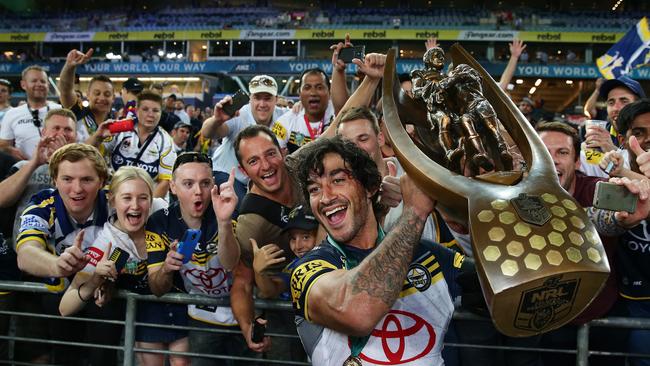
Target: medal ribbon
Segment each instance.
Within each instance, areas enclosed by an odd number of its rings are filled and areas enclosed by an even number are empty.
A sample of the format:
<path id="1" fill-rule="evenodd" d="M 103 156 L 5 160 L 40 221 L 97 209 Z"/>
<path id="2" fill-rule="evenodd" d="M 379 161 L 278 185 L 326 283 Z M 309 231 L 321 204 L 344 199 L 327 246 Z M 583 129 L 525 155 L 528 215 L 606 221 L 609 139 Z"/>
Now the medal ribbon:
<path id="1" fill-rule="evenodd" d="M 320 121 L 319 126 L 317 130 L 312 129 L 311 124 L 307 117 L 307 115 L 304 115 L 304 120 L 312 141 L 319 137 L 322 132 L 324 124 L 324 119 L 325 117 Z"/>
<path id="2" fill-rule="evenodd" d="M 354 257 L 348 256 L 343 246 L 337 243 L 332 237 L 328 235 L 327 238 L 328 242 L 339 252 L 343 259 L 346 270 L 354 269 L 359 263 Z M 348 337 L 351 345 L 351 357 L 358 357 L 362 350 L 368 342 L 370 335 L 362 337 L 350 336 Z M 378 234 L 376 242 L 377 246 L 384 238 L 385 234 L 382 228 L 378 226 Z"/>

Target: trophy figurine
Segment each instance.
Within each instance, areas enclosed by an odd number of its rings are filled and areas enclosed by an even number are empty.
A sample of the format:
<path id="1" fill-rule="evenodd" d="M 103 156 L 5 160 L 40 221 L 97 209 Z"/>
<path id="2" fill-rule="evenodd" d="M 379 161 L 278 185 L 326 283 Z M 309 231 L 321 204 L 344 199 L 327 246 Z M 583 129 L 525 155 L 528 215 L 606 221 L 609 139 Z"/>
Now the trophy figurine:
<path id="1" fill-rule="evenodd" d="M 484 295 L 493 321 L 498 330 L 509 336 L 531 336 L 555 329 L 567 323 L 583 311 L 602 288 L 609 273 L 609 264 L 597 232 L 578 203 L 560 186 L 552 160 L 541 140 L 513 103 L 478 63 L 458 44 L 451 47 L 453 65 L 447 73 L 443 73 L 444 53 L 439 47 L 428 50 L 424 57 L 425 67 L 412 73 L 414 98 L 410 97 L 400 89 L 395 70 L 395 50 L 389 50 L 384 76 L 383 93 L 383 108 L 388 134 L 400 163 L 420 188 L 437 201 L 437 209 L 451 220 L 466 226 L 470 231 L 473 251 Z M 404 129 L 402 121 L 415 125 L 415 138 L 411 139 Z"/>

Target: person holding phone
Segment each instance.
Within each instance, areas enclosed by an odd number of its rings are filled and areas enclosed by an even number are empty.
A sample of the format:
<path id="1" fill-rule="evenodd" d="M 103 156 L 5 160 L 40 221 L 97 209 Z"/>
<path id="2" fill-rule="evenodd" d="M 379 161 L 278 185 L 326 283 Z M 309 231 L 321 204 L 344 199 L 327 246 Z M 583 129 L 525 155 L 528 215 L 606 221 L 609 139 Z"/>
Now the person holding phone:
<path id="1" fill-rule="evenodd" d="M 147 172 L 138 167 L 122 167 L 114 174 L 109 189 L 109 203 L 114 211 L 93 243 L 86 251 L 90 259 L 84 269 L 75 275 L 59 304 L 59 311 L 64 316 L 70 316 L 81 310 L 90 301 L 94 301 L 99 307 L 104 305 L 111 299 L 111 293 L 114 288 L 120 288 L 141 294 L 151 294 L 146 277 L 146 265 L 147 255 L 144 226 L 151 212 L 166 207 L 166 202 L 161 199 L 153 200 L 153 181 Z M 136 330 L 137 347 L 152 349 L 167 349 L 175 351 L 188 351 L 187 332 L 181 331 L 139 326 Z M 137 322 L 150 322 L 151 304 L 165 314 L 173 312 L 173 308 L 179 308 L 176 312 L 184 322 L 178 324 L 178 317 L 162 323 L 167 325 L 182 325 L 187 323 L 184 306 L 158 303 L 140 303 L 136 317 Z M 165 356 L 160 354 L 137 353 L 141 365 L 152 366 L 164 365 Z M 170 356 L 172 365 L 188 364 L 190 359 L 180 356 Z M 79 234 L 75 241 L 83 240 L 83 234 Z"/>
<path id="2" fill-rule="evenodd" d="M 162 108 L 162 99 L 159 95 L 149 91 L 142 91 L 137 97 L 137 110 L 138 122 L 132 131 L 127 131 L 112 133 L 110 126 L 117 122 L 111 120 L 101 123 L 96 132 L 87 139 L 85 143 L 98 147 L 102 145 L 111 155 L 111 166 L 115 171 L 123 166 L 136 166 L 146 170 L 155 182 L 154 197 L 164 198 L 168 193 L 171 176 L 171 168 L 176 158 L 173 141 L 170 135 L 164 130 L 159 127 Z"/>
<path id="3" fill-rule="evenodd" d="M 170 189 L 179 198 L 166 210 L 162 210 L 154 214 L 146 225 L 148 277 L 151 290 L 158 297 L 170 291 L 180 291 L 218 298 L 229 297 L 232 280 L 231 271 L 239 259 L 239 248 L 236 244 L 227 246 L 235 241 L 224 236 L 232 235 L 232 230 L 222 230 L 223 226 L 230 228 L 233 211 L 237 204 L 237 197 L 233 190 L 234 168 L 230 173 L 229 180 L 216 188 L 212 175 L 212 162 L 207 155 L 194 152 L 186 152 L 179 155 L 174 165 Z M 190 352 L 202 354 L 216 353 L 237 356 L 245 355 L 246 343 L 241 335 L 208 333 L 191 330 L 189 334 Z M 219 328 L 227 330 L 238 330 L 238 325 L 230 307 L 197 305 L 191 304 L 186 307 L 190 326 L 204 328 Z M 193 357 L 192 365 L 205 365 L 220 364 L 219 360 Z M 198 238 L 192 236 L 198 234 Z"/>
<path id="4" fill-rule="evenodd" d="M 267 75 L 257 75 L 249 81 L 250 102 L 239 109 L 239 114 L 228 114 L 224 112 L 224 106 L 232 104 L 232 96 L 227 96 L 215 105 L 213 116 L 204 121 L 201 133 L 204 138 L 222 138 L 222 142 L 212 156 L 213 164 L 213 173 L 216 185 L 228 181 L 230 169 L 238 164 L 233 145 L 235 138 L 239 132 L 250 125 L 260 124 L 268 127 L 288 110 L 276 106 L 278 89 L 275 79 Z M 250 179 L 242 172 L 236 169 L 234 187 L 240 203 L 247 191 L 247 185 Z"/>
<path id="5" fill-rule="evenodd" d="M 633 194 L 639 197 L 635 213 L 617 212 L 600 209 L 589 211 L 591 217 L 600 233 L 610 236 L 618 237 L 619 244 L 617 252 L 618 268 L 620 273 L 619 282 L 619 292 L 630 317 L 650 318 L 650 261 L 650 233 L 648 229 L 648 218 L 650 214 L 650 181 L 647 177 L 647 160 L 650 147 L 650 99 L 641 99 L 623 107 L 617 117 L 618 132 L 626 137 L 619 140 L 626 149 L 633 175 L 620 172 L 623 159 L 619 156 L 612 173 L 623 176 L 623 178 L 611 178 L 610 182 L 625 186 Z M 634 329 L 629 332 L 628 353 L 647 353 L 647 345 L 650 340 L 650 330 Z M 635 358 L 629 363 L 634 366 L 643 365 L 650 365 L 650 358 Z"/>

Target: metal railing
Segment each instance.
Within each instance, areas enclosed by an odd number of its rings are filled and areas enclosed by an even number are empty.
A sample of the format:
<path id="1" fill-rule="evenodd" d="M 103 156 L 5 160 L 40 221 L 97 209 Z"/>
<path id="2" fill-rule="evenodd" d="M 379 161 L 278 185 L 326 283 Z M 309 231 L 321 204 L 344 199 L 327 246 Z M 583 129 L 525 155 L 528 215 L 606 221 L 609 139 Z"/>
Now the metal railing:
<path id="1" fill-rule="evenodd" d="M 96 319 L 77 317 L 66 317 L 8 310 L 0 311 L 0 315 L 17 317 L 25 316 L 43 319 L 62 319 L 73 321 L 119 325 L 124 327 L 124 345 L 89 344 L 91 343 L 61 341 L 17 336 L 13 330 L 7 335 L 0 335 L 0 340 L 9 340 L 9 360 L 0 360 L 0 364 L 31 365 L 31 363 L 13 361 L 12 348 L 15 342 L 26 342 L 55 345 L 73 346 L 123 351 L 123 366 L 133 366 L 136 352 L 215 359 L 258 362 L 270 364 L 297 365 L 310 365 L 305 362 L 253 358 L 214 354 L 209 355 L 189 352 L 176 352 L 164 350 L 137 348 L 135 341 L 135 326 L 144 326 L 167 329 L 192 330 L 208 333 L 239 334 L 239 330 L 213 329 L 202 327 L 181 326 L 141 323 L 136 321 L 136 309 L 138 301 L 149 301 L 182 304 L 229 306 L 229 299 L 217 299 L 204 296 L 175 293 L 157 297 L 153 295 L 142 295 L 120 290 L 114 297 L 124 299 L 126 304 L 125 320 Z M 591 355 L 619 357 L 646 357 L 650 358 L 650 354 L 638 354 L 589 350 L 589 335 L 591 327 L 650 329 L 650 319 L 621 317 L 612 317 L 593 320 L 578 327 L 576 342 L 576 349 L 558 349 L 504 346 L 458 343 L 446 343 L 445 347 L 472 348 L 485 348 L 508 351 L 544 352 L 571 354 L 576 355 L 576 366 L 586 366 Z M 0 291 L 39 293 L 51 293 L 40 283 L 9 281 L 0 281 Z M 293 311 L 291 303 L 286 301 L 255 299 L 255 308 L 285 311 Z M 489 319 L 467 312 L 455 311 L 454 320 L 481 321 L 489 321 Z M 298 338 L 294 334 L 266 333 L 273 338 Z"/>

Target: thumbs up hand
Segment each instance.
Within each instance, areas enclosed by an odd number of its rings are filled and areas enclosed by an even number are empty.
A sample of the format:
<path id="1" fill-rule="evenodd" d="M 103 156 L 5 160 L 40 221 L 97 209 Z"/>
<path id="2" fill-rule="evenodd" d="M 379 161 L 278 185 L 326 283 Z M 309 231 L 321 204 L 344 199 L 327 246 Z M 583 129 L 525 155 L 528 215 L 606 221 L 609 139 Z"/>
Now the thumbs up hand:
<path id="1" fill-rule="evenodd" d="M 400 184 L 400 180 L 397 176 L 397 167 L 391 160 L 387 161 L 388 174 L 383 179 L 380 188 L 380 203 L 387 207 L 397 207 L 402 200 L 402 196 Z"/>
<path id="2" fill-rule="evenodd" d="M 640 145 L 638 141 L 635 136 L 631 136 L 628 140 L 628 144 L 629 148 L 636 156 L 636 162 L 639 167 L 639 171 L 647 177 L 650 177 L 650 152 L 644 150 Z"/>
<path id="3" fill-rule="evenodd" d="M 76 273 L 84 268 L 90 259 L 83 251 L 82 246 L 84 235 L 84 230 L 81 230 L 75 238 L 75 241 L 73 245 L 65 249 L 65 251 L 57 258 L 56 262 L 55 277 L 67 277 Z"/>

